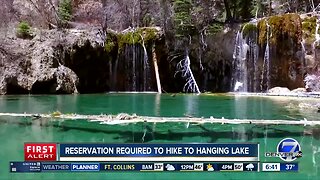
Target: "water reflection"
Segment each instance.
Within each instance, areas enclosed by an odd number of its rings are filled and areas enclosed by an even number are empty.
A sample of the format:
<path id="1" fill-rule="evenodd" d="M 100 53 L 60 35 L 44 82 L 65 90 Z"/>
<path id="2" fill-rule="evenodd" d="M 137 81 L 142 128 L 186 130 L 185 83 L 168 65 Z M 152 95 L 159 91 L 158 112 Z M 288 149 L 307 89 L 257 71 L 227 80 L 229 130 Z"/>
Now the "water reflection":
<path id="1" fill-rule="evenodd" d="M 185 111 L 184 115 L 188 117 L 197 117 L 199 114 L 198 110 L 199 104 L 198 105 L 199 101 L 199 96 L 197 95 L 187 95 L 189 96 L 184 96 L 184 100 L 185 108 L 184 113 Z"/>
<path id="2" fill-rule="evenodd" d="M 234 102 L 234 110 L 235 118 L 242 118 L 246 119 L 248 118 L 247 111 L 247 98 L 246 98 L 242 96 L 237 96 L 236 94 Z M 232 127 L 232 131 L 234 136 L 242 142 L 248 141 L 247 140 L 247 138 L 245 129 L 244 125 L 240 124 L 238 126 Z"/>
<path id="3" fill-rule="evenodd" d="M 315 108 L 309 108 L 309 106 L 302 106 L 306 104 L 317 104 L 320 99 L 312 100 L 283 98 L 279 97 L 257 97 L 235 96 L 182 95 L 171 96 L 164 94 L 108 94 L 104 95 L 74 95 L 52 96 L 4 96 L 0 97 L 0 112 L 7 112 L 49 113 L 55 111 L 59 111 L 64 113 L 93 114 L 115 114 L 124 112 L 129 114 L 136 113 L 137 115 L 158 116 L 166 116 L 181 117 L 185 116 L 208 117 L 213 116 L 219 118 L 227 118 L 231 119 L 235 118 L 244 119 L 302 119 L 306 117 L 309 120 L 320 120 L 319 114 Z"/>
<path id="4" fill-rule="evenodd" d="M 161 113 L 160 109 L 161 105 L 161 95 L 160 94 L 156 94 L 155 97 L 155 106 L 154 110 L 156 110 L 154 112 L 155 116 L 160 116 L 160 111 Z"/>

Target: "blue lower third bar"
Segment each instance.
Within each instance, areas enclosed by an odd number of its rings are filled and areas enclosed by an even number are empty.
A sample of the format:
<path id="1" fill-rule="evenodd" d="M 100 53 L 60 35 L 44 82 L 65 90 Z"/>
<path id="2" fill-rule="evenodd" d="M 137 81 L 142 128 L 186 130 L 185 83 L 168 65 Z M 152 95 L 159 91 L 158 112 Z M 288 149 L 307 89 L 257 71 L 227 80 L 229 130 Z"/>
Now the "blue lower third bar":
<path id="1" fill-rule="evenodd" d="M 100 171 L 100 163 L 71 163 L 71 171 Z"/>
<path id="2" fill-rule="evenodd" d="M 299 167 L 298 168 L 298 163 L 281 163 L 280 166 L 280 171 L 298 171 Z"/>

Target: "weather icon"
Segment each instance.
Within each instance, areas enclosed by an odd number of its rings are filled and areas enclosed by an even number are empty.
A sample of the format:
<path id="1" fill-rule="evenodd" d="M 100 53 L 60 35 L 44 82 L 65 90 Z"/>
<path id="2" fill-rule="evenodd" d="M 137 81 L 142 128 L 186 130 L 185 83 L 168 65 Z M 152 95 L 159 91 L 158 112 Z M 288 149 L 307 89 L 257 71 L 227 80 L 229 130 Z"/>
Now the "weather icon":
<path id="1" fill-rule="evenodd" d="M 246 168 L 249 172 L 249 170 L 252 171 L 254 167 L 255 166 L 251 163 L 247 165 L 246 164 Z"/>
<path id="2" fill-rule="evenodd" d="M 207 167 L 207 171 L 214 171 L 214 169 L 212 165 L 210 164 L 208 164 Z"/>
<path id="3" fill-rule="evenodd" d="M 166 167 L 167 171 L 174 171 L 175 169 L 175 167 L 173 165 L 169 164 L 167 164 Z"/>

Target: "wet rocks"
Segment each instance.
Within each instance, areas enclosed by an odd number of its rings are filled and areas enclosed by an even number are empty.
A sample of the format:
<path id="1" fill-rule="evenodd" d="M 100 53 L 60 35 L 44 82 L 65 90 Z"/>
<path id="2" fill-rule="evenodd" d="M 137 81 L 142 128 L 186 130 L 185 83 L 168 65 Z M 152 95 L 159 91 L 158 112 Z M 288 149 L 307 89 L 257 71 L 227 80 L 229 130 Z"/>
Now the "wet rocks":
<path id="1" fill-rule="evenodd" d="M 320 92 L 320 74 L 318 71 L 317 73 L 309 74 L 308 73 L 304 80 L 305 82 L 305 86 L 308 92 Z"/>
<path id="2" fill-rule="evenodd" d="M 293 93 L 303 93 L 307 92 L 305 88 L 297 88 L 291 91 Z"/>

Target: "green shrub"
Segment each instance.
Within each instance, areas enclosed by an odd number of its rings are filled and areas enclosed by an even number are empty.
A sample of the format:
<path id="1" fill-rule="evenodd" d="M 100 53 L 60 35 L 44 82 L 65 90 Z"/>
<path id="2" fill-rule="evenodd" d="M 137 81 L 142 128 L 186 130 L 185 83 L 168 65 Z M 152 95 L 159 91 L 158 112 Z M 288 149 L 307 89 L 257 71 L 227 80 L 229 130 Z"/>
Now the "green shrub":
<path id="1" fill-rule="evenodd" d="M 30 25 L 27 22 L 23 21 L 19 23 L 17 30 L 17 37 L 25 39 L 30 38 L 32 38 L 31 29 Z"/>
<path id="2" fill-rule="evenodd" d="M 72 16 L 72 4 L 71 0 L 60 0 L 60 1 L 58 9 L 58 15 L 60 20 L 62 24 L 63 25 L 64 25 L 69 21 L 71 20 Z"/>

